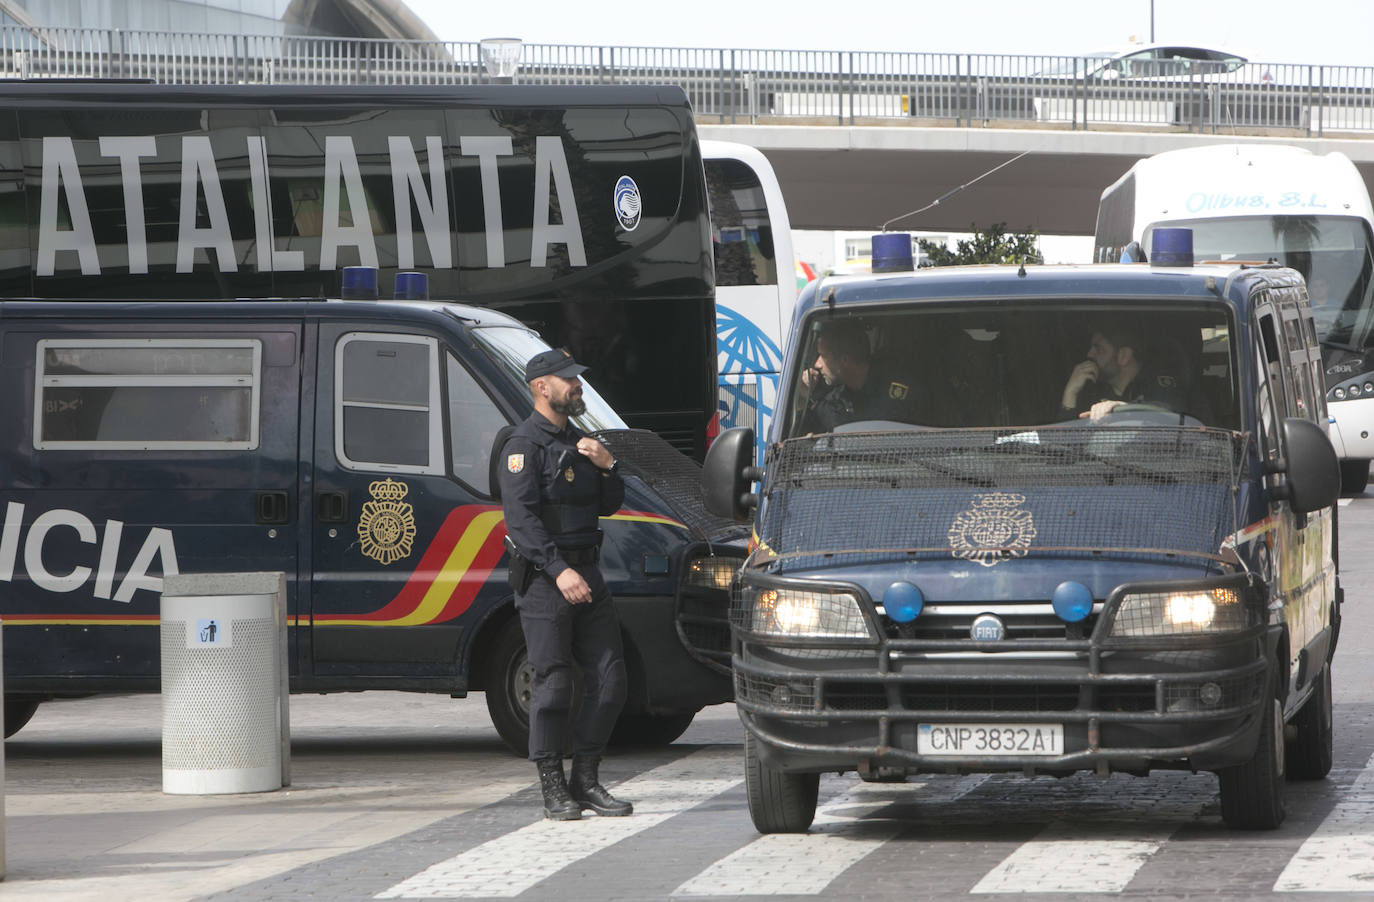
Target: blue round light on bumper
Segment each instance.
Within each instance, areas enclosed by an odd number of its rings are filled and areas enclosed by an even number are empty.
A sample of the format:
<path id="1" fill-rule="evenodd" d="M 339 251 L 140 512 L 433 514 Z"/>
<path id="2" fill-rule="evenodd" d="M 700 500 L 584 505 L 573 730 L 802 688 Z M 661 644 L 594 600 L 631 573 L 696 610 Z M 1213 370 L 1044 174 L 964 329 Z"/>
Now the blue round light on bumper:
<path id="1" fill-rule="evenodd" d="M 1052 597 L 1052 606 L 1057 616 L 1066 622 L 1072 623 L 1081 621 L 1091 613 L 1093 605 L 1093 597 L 1091 591 L 1080 582 L 1066 581 L 1057 586 Z"/>
<path id="2" fill-rule="evenodd" d="M 883 595 L 884 610 L 890 619 L 899 623 L 907 623 L 912 621 L 920 614 L 924 604 L 923 593 L 910 582 L 899 581 L 891 584 Z"/>

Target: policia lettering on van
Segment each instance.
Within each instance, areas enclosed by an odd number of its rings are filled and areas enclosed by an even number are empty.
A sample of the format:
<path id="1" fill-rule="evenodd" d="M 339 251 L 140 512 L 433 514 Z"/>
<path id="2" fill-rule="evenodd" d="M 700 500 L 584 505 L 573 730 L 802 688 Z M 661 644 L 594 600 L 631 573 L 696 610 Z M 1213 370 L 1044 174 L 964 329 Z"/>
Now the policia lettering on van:
<path id="1" fill-rule="evenodd" d="M 158 615 L 164 573 L 283 570 L 287 575 L 292 689 L 316 692 L 384 688 L 454 694 L 483 689 L 501 737 L 522 755 L 528 746 L 525 649 L 506 576 L 503 518 L 491 492 L 490 451 L 497 430 L 528 415 L 531 403 L 522 364 L 548 345 L 504 313 L 447 303 L 414 301 L 53 302 L 0 301 L 0 418 L 13 425 L 0 449 L 0 614 L 5 626 L 6 730 L 18 730 L 43 698 L 99 692 L 157 690 L 160 670 Z M 632 689 L 616 737 L 621 741 L 670 742 L 702 706 L 729 700 L 725 584 L 738 559 L 703 542 L 726 523 L 701 512 L 696 465 L 649 432 L 631 431 L 589 385 L 579 428 L 598 434 L 624 464 L 626 498 L 620 509 L 604 520 L 603 571 L 618 601 Z"/>
<path id="2" fill-rule="evenodd" d="M 760 831 L 804 832 L 813 820 L 820 772 L 854 771 L 867 780 L 918 773 L 1145 774 L 1158 767 L 1217 772 L 1224 822 L 1242 828 L 1275 828 L 1285 816 L 1285 779 L 1321 779 L 1332 765 L 1332 669 L 1341 597 L 1335 560 L 1339 468 L 1325 428 L 1320 352 L 1302 279 L 1290 269 L 1229 266 L 1137 266 L 963 268 L 821 280 L 804 290 L 787 354 L 778 416 L 762 473 L 752 467 L 753 436 L 729 431 L 712 446 L 703 472 L 710 509 L 754 522 L 753 549 L 734 587 L 732 660 L 745 742 L 748 806 Z M 850 421 L 823 435 L 800 431 L 805 368 L 815 359 L 817 335 L 832 320 L 864 329 L 875 359 L 908 366 L 911 411 L 904 421 Z M 1098 419 L 1061 411 L 1066 381 L 1110 323 L 1129 325 L 1151 378 L 1170 391 L 1109 407 Z"/>

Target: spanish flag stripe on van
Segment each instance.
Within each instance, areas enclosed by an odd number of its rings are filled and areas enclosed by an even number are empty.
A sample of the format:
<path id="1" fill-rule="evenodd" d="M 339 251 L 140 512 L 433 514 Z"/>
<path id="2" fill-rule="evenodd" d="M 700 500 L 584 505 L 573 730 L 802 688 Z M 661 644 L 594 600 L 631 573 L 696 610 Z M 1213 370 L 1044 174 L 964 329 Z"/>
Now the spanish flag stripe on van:
<path id="1" fill-rule="evenodd" d="M 415 570 L 397 596 L 376 612 L 358 615 L 315 614 L 312 623 L 322 626 L 363 625 L 400 626 L 446 622 L 459 616 L 467 610 L 491 577 L 504 552 L 505 525 L 501 508 L 494 506 L 466 505 L 452 510 L 430 543 Z M 604 519 L 652 524 L 687 529 L 680 521 L 644 511 L 622 510 Z"/>
<path id="2" fill-rule="evenodd" d="M 501 508 L 477 505 L 463 505 L 451 511 L 428 546 L 420 561 L 399 593 L 379 610 L 363 615 L 317 614 L 312 620 L 319 625 L 376 625 L 399 626 L 441 622 L 454 592 L 474 578 L 480 578 L 464 593 L 468 597 L 451 616 L 456 616 L 466 609 L 491 573 L 489 568 L 484 572 L 472 569 L 471 565 L 482 547 L 488 544 L 495 546 L 495 558 L 499 559 L 505 530 Z"/>

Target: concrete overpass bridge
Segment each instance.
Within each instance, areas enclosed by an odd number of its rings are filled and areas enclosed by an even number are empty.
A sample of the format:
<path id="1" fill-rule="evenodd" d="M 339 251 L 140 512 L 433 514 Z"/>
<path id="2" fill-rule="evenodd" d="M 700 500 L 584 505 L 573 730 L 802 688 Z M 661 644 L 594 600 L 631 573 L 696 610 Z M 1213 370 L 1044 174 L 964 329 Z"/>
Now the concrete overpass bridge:
<path id="1" fill-rule="evenodd" d="M 1089 235 L 1093 233 L 1099 195 L 1138 159 L 1171 149 L 1215 143 L 1281 143 L 1304 147 L 1320 154 L 1338 150 L 1350 157 L 1374 192 L 1374 138 L 1313 138 L 1276 134 L 1197 134 L 1174 132 L 1054 130 L 1032 128 L 721 124 L 700 123 L 702 137 L 751 144 L 764 152 L 778 173 L 794 229 L 876 230 L 889 219 L 919 208 L 1025 151 L 1026 155 L 917 216 L 900 220 L 892 227 L 915 231 L 967 231 L 972 223 L 982 227 L 1003 221 L 1014 231 L 1033 228 L 1046 235 Z"/>
<path id="2" fill-rule="evenodd" d="M 1344 151 L 1374 184 L 1374 68 L 1249 62 L 1236 69 L 1173 58 L 1141 77 L 1104 77 L 1090 72 L 1089 59 L 1070 57 L 912 52 L 809 51 L 559 45 L 338 38 L 0 26 L 0 77 L 115 78 L 190 84 L 475 84 L 495 79 L 530 84 L 671 84 L 684 88 L 704 136 L 754 145 L 769 157 L 778 173 L 794 228 L 868 231 L 935 200 L 1020 154 L 1026 155 L 921 214 L 895 222 L 893 227 L 924 231 L 962 231 L 999 222 L 1048 235 L 1092 234 L 1099 194 L 1137 159 L 1169 149 L 1208 143 L 1265 141 L 1296 144 L 1319 152 Z M 498 77 L 493 63 L 513 52 L 519 75 Z"/>

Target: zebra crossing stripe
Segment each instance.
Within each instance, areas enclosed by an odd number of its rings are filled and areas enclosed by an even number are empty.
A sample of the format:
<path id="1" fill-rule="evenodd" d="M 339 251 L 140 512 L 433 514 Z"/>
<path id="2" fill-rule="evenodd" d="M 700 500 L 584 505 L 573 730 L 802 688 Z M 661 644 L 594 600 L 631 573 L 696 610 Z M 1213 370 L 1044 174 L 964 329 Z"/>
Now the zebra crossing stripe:
<path id="1" fill-rule="evenodd" d="M 1185 818 L 1180 817 L 1179 822 L 1154 828 L 1130 822 L 1085 823 L 1057 821 L 1047 826 L 1037 838 L 1023 844 L 981 879 L 970 891 L 976 894 L 1022 893 L 1110 893 L 1123 891 L 1138 871 L 1165 843 Z M 1127 836 L 1131 839 L 1102 839 L 1103 834 Z"/>
<path id="2" fill-rule="evenodd" d="M 1322 823 L 1304 842 L 1282 872 L 1273 887 L 1274 892 L 1374 892 L 1374 835 L 1370 831 L 1370 813 L 1374 806 L 1374 757 L 1371 757 L 1353 784 Z"/>
<path id="3" fill-rule="evenodd" d="M 859 783 L 818 808 L 810 834 L 775 834 L 762 836 L 714 864 L 677 888 L 673 896 L 816 895 L 824 891 L 834 879 L 901 832 L 907 825 L 904 821 L 856 818 L 854 810 L 886 806 L 926 787 L 922 784 L 895 785 Z M 942 792 L 923 794 L 920 799 L 952 801 L 988 779 L 984 774 L 952 782 Z"/>
<path id="4" fill-rule="evenodd" d="M 514 897 L 572 864 L 652 827 L 741 783 L 741 778 L 721 778 L 720 774 L 742 771 L 739 747 L 722 747 L 703 750 L 649 771 L 614 788 L 616 795 L 634 802 L 635 810 L 632 817 L 614 818 L 587 817 L 574 822 L 539 821 L 439 863 L 381 893 L 374 898 L 441 898 Z"/>

